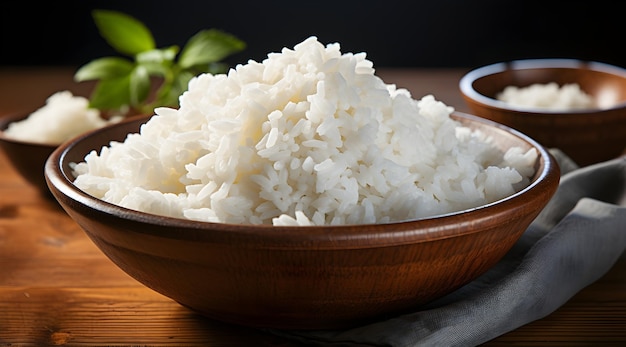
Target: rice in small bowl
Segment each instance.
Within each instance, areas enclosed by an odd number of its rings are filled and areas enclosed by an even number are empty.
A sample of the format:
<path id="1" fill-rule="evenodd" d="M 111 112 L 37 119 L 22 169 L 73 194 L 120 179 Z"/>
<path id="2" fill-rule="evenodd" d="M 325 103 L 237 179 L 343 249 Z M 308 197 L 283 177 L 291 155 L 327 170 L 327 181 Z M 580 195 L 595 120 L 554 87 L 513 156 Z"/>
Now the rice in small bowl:
<path id="1" fill-rule="evenodd" d="M 6 154 L 9 161 L 19 174 L 45 197 L 51 197 L 43 172 L 45 163 L 49 155 L 63 142 L 84 132 L 96 129 L 119 120 L 120 118 L 102 119 L 98 110 L 90 108 L 88 99 L 79 95 L 74 95 L 70 90 L 64 90 L 50 95 L 43 106 L 30 113 L 11 114 L 0 117 L 0 149 Z"/>
<path id="2" fill-rule="evenodd" d="M 51 192 L 101 249 L 122 269 L 149 287 L 211 318 L 258 327 L 311 329 L 345 327 L 414 308 L 455 289 L 487 270 L 504 255 L 551 197 L 558 184 L 558 167 L 544 148 L 522 134 L 498 124 L 456 112 L 430 95 L 414 100 L 408 91 L 386 84 L 374 74 L 373 64 L 362 54 L 341 53 L 338 44 L 323 45 L 314 36 L 293 47 L 269 55 L 266 60 L 238 66 L 225 75 L 201 75 L 194 79 L 180 99 L 180 109 L 157 109 L 152 117 L 124 122 L 85 135 L 55 151 L 45 169 Z"/>

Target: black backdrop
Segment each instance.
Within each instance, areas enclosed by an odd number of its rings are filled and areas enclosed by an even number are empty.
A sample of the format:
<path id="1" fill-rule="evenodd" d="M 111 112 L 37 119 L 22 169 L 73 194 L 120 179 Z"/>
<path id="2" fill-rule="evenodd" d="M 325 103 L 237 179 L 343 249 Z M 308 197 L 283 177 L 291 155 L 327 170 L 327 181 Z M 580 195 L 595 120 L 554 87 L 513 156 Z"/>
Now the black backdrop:
<path id="1" fill-rule="evenodd" d="M 31 65 L 81 65 L 92 59 L 115 53 L 98 34 L 90 13 L 95 8 L 119 10 L 134 16 L 144 22 L 154 34 L 159 47 L 177 44 L 182 46 L 187 39 L 201 29 L 215 28 L 227 31 L 247 42 L 249 48 L 228 60 L 231 64 L 244 63 L 250 58 L 261 62 L 269 52 L 276 52 L 285 47 L 292 47 L 313 34 L 323 43 L 339 42 L 343 52 L 366 52 L 376 67 L 472 67 L 504 60 L 545 57 L 562 57 L 601 61 L 626 67 L 626 12 L 622 11 L 619 1 L 592 0 L 583 2 L 547 0 L 516 1 L 504 0 L 357 1 L 353 0 L 204 1 L 184 0 L 171 1 L 95 0 L 51 1 L 37 2 L 21 0 L 8 0 L 1 4 L 1 43 L 0 66 Z"/>

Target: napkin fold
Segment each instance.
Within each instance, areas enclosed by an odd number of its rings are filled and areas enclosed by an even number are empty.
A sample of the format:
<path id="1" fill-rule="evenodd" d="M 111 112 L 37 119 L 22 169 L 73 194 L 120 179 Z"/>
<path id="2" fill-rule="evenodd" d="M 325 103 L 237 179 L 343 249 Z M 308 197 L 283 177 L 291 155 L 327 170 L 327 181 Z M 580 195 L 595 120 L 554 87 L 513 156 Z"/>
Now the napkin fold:
<path id="1" fill-rule="evenodd" d="M 309 345 L 332 346 L 391 346 L 395 347 L 422 346 L 476 346 L 552 313 L 579 291 L 600 278 L 610 269 L 626 249 L 626 157 L 580 168 L 559 150 L 551 149 L 561 168 L 562 178 L 555 195 L 503 259 L 483 275 L 456 291 L 422 308 L 417 312 L 347 330 L 337 331 L 269 331 L 275 334 Z"/>

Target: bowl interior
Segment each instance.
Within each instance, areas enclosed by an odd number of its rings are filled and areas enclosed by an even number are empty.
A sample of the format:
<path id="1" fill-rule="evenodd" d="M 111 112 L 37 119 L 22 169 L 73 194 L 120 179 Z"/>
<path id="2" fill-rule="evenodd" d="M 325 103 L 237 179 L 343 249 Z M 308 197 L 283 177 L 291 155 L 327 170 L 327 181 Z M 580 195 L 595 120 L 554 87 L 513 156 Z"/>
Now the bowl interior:
<path id="1" fill-rule="evenodd" d="M 83 161 L 86 154 L 93 150 L 97 150 L 113 141 L 123 141 L 129 133 L 135 133 L 151 117 L 136 117 L 84 134 L 61 146 L 50 158 L 46 172 L 49 186 L 75 201 L 94 209 L 100 210 L 108 214 L 114 214 L 123 218 L 165 226 L 188 228 L 180 233 L 176 232 L 176 237 L 207 238 L 205 230 L 213 230 L 212 237 L 239 235 L 241 244 L 253 244 L 261 239 L 288 247 L 313 240 L 320 243 L 318 247 L 356 247 L 379 246 L 378 236 L 382 233 L 389 233 L 389 240 L 397 239 L 401 242 L 412 242 L 426 237 L 420 233 L 414 233 L 408 236 L 401 233 L 405 230 L 412 230 L 415 226 L 402 222 L 389 223 L 395 226 L 387 228 L 380 225 L 350 225 L 333 227 L 333 235 L 343 234 L 346 238 L 329 236 L 327 227 L 309 227 L 306 235 L 299 232 L 299 227 L 282 227 L 277 229 L 271 226 L 263 225 L 253 226 L 232 224 L 209 223 L 158 216 L 138 211 L 133 211 L 95 198 L 83 192 L 72 184 L 74 178 L 70 164 Z M 499 205 L 515 204 L 514 199 L 541 184 L 546 184 L 545 179 L 556 166 L 546 149 L 529 137 L 503 125 L 465 113 L 456 112 L 451 116 L 462 124 L 471 128 L 482 132 L 495 140 L 493 144 L 503 151 L 515 145 L 525 150 L 535 147 L 539 152 L 539 158 L 535 167 L 535 173 L 529 186 L 506 198 L 486 205 L 421 220 L 425 229 L 433 227 L 428 236 L 429 240 L 449 237 L 466 231 L 461 228 L 447 229 L 435 227 L 441 223 L 440 218 L 461 221 L 466 220 L 470 211 L 476 219 L 495 213 L 489 207 Z M 263 229 L 272 229 L 272 233 L 258 232 Z M 358 245 L 352 243 L 359 239 Z M 185 232 L 191 233 L 185 237 Z M 165 233 L 172 232 L 166 229 Z"/>

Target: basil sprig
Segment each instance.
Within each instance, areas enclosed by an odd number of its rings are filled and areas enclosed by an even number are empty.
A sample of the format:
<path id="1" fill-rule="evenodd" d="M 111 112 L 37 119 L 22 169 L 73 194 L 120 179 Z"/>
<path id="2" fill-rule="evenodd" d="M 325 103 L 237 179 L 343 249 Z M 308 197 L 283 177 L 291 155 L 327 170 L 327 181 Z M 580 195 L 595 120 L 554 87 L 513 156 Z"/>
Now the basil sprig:
<path id="1" fill-rule="evenodd" d="M 177 107 L 179 96 L 186 90 L 190 79 L 201 73 L 224 73 L 229 67 L 221 61 L 230 55 L 245 50 L 246 44 L 235 36 L 215 29 L 201 30 L 189 39 L 182 49 L 175 45 L 163 48 L 157 48 L 154 37 L 149 29 L 140 21 L 126 14 L 109 10 L 93 10 L 92 15 L 100 34 L 114 50 L 125 57 L 103 57 L 92 61 L 79 68 L 74 76 L 75 81 L 80 82 L 94 80 L 98 81 L 89 98 L 91 107 L 104 111 L 128 114 L 143 114 L 152 113 L 153 109 L 160 106 Z"/>

